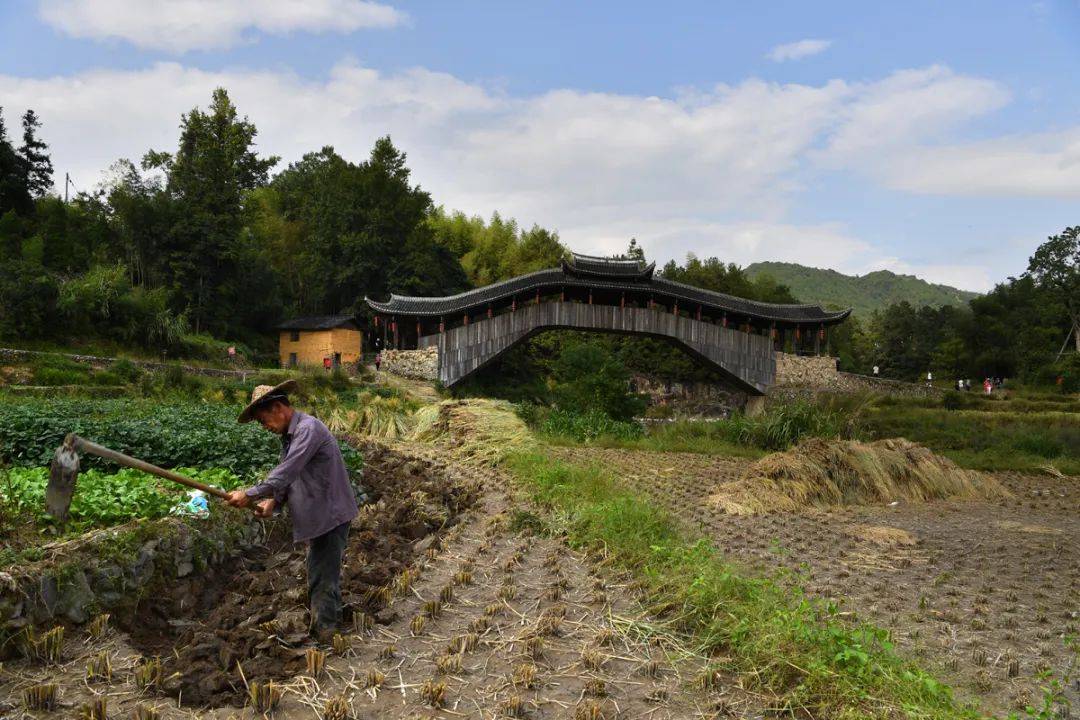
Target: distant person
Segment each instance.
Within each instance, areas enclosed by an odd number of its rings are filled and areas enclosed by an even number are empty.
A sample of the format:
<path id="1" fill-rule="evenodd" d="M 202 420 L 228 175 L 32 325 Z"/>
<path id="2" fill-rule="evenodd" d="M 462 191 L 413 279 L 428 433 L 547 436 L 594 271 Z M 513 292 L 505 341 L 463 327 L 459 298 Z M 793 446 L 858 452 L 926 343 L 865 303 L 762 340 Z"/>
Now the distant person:
<path id="1" fill-rule="evenodd" d="M 964 388 L 967 392 L 971 390 L 971 382 L 969 378 L 964 379 Z"/>
<path id="2" fill-rule="evenodd" d="M 932 372 L 928 372 L 926 376 L 926 383 L 927 387 L 932 387 L 932 380 L 933 382 Z"/>
<path id="3" fill-rule="evenodd" d="M 957 379 L 956 384 L 956 388 L 959 392 L 964 390 L 964 380 L 962 379 Z"/>
<path id="4" fill-rule="evenodd" d="M 374 362 L 376 371 L 377 373 L 380 369 L 382 358 L 381 352 L 379 352 L 375 355 Z"/>
<path id="5" fill-rule="evenodd" d="M 986 377 L 983 384 L 985 393 L 987 395 L 992 395 L 993 385 L 989 377 Z"/>
<path id="6" fill-rule="evenodd" d="M 323 362 L 324 370 L 329 371 L 331 370 L 331 359 L 329 356 L 325 356 Z"/>
<path id="7" fill-rule="evenodd" d="M 873 376 L 877 377 L 879 374 L 879 367 L 878 365 L 874 365 L 872 371 Z"/>

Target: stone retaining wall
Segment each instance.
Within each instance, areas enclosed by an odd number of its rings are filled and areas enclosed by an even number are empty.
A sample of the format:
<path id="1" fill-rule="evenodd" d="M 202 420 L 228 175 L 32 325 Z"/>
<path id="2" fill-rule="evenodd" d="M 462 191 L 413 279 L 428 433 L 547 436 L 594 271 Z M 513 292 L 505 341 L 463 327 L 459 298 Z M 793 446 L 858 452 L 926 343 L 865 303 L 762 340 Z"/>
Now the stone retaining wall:
<path id="1" fill-rule="evenodd" d="M 631 380 L 633 391 L 647 396 L 649 404 L 655 406 L 670 406 L 674 415 L 682 417 L 726 417 L 733 411 L 744 407 L 747 397 L 746 393 L 717 383 L 703 382 L 670 382 L 639 374 L 634 374 Z"/>
<path id="2" fill-rule="evenodd" d="M 775 385 L 782 386 L 792 385 L 803 386 L 823 387 L 835 384 L 837 376 L 837 359 L 830 356 L 802 356 L 781 352 L 775 352 L 776 368 Z"/>
<path id="3" fill-rule="evenodd" d="M 845 393 L 850 394 L 872 392 L 904 397 L 924 397 L 940 395 L 944 388 L 927 387 L 923 384 L 906 382 L 837 371 L 837 359 L 829 356 L 800 356 L 777 352 L 776 356 L 777 364 L 776 383 L 768 394 L 771 399 L 782 399 L 810 398 L 820 392 Z"/>
<path id="4" fill-rule="evenodd" d="M 42 357 L 63 357 L 78 363 L 90 365 L 96 368 L 105 368 L 118 360 L 118 358 L 104 357 L 88 355 L 59 353 L 36 351 L 8 348 L 0 348 L 0 364 L 19 363 L 26 363 Z M 234 370 L 181 365 L 182 370 L 187 373 L 212 377 L 234 377 L 245 380 L 248 375 L 260 371 L 256 369 Z M 147 370 L 160 371 L 170 367 L 170 363 L 130 359 L 131 364 Z"/>
<path id="5" fill-rule="evenodd" d="M 46 626 L 62 623 L 82 624 L 98 613 L 127 610 L 158 587 L 196 580 L 203 572 L 238 554 L 262 544 L 277 520 L 257 521 L 247 512 L 214 507 L 212 518 L 168 518 L 148 523 L 143 521 L 95 532 L 89 536 L 45 547 L 44 559 L 19 564 L 0 571 L 0 639 L 29 625 Z"/>
<path id="6" fill-rule="evenodd" d="M 382 358 L 381 369 L 391 373 L 412 379 L 434 381 L 438 379 L 438 348 L 434 346 L 416 350 L 404 350 L 386 349 L 381 352 Z"/>

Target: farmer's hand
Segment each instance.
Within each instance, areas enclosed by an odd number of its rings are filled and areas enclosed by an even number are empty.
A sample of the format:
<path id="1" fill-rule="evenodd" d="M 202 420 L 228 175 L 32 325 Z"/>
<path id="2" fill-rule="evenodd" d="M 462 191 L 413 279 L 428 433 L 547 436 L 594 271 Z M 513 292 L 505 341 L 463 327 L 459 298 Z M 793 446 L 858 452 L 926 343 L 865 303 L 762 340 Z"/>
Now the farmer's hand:
<path id="1" fill-rule="evenodd" d="M 261 518 L 267 518 L 271 516 L 275 508 L 276 502 L 273 498 L 267 498 L 257 503 L 255 513 L 256 517 Z"/>
<path id="2" fill-rule="evenodd" d="M 234 507 L 242 508 L 248 506 L 251 500 L 244 489 L 239 489 L 228 492 L 227 503 Z"/>

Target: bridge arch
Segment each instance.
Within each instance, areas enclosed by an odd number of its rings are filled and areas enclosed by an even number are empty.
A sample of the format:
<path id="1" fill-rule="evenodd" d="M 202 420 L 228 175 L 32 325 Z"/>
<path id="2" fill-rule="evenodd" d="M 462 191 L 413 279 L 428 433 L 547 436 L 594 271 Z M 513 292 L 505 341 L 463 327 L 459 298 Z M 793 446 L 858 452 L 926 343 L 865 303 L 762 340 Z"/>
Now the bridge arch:
<path id="1" fill-rule="evenodd" d="M 438 379 L 446 386 L 452 386 L 499 358 L 513 347 L 542 332 L 561 329 L 648 336 L 669 340 L 708 365 L 720 371 L 739 389 L 751 394 L 764 394 L 775 378 L 775 363 L 772 340 L 762 335 L 755 335 L 654 309 L 633 308 L 565 302 L 547 302 L 525 306 L 511 313 L 502 314 L 421 338 L 419 347 L 438 347 Z"/>
<path id="2" fill-rule="evenodd" d="M 439 378 L 447 387 L 456 384 L 527 338 L 547 330 L 566 329 L 650 336 L 668 339 L 721 372 L 750 395 L 764 395 L 775 380 L 774 350 L 789 337 L 797 351 L 811 348 L 817 353 L 827 341 L 827 329 L 847 318 L 851 311 L 827 312 L 817 305 L 763 303 L 655 277 L 653 265 L 626 258 L 604 258 L 574 254 L 559 267 L 538 271 L 448 297 L 414 297 L 393 295 L 385 302 L 364 298 L 374 312 L 375 333 L 381 333 L 386 348 L 439 348 Z"/>

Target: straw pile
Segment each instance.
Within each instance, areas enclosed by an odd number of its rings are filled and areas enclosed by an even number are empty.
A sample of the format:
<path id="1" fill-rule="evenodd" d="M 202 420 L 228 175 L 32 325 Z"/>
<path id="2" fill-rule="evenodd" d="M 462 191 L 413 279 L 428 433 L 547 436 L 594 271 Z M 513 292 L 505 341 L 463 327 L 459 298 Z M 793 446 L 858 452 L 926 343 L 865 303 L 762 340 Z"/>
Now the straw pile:
<path id="1" fill-rule="evenodd" d="M 441 444 L 449 447 L 451 455 L 456 459 L 494 465 L 506 457 L 512 451 L 525 448 L 533 442 L 527 426 L 515 413 L 512 404 L 504 401 L 475 398 L 458 400 L 448 400 L 420 408 L 414 415 L 415 426 L 408 439 Z"/>
<path id="2" fill-rule="evenodd" d="M 1008 491 L 990 476 L 959 468 L 951 461 L 905 439 L 889 439 L 868 443 L 813 438 L 805 441 L 788 451 L 770 455 L 751 465 L 741 479 L 725 487 L 713 501 L 729 514 L 752 514 L 774 511 L 795 511 L 812 506 L 886 504 L 894 501 L 919 502 L 947 498 L 981 499 L 1008 496 Z"/>

